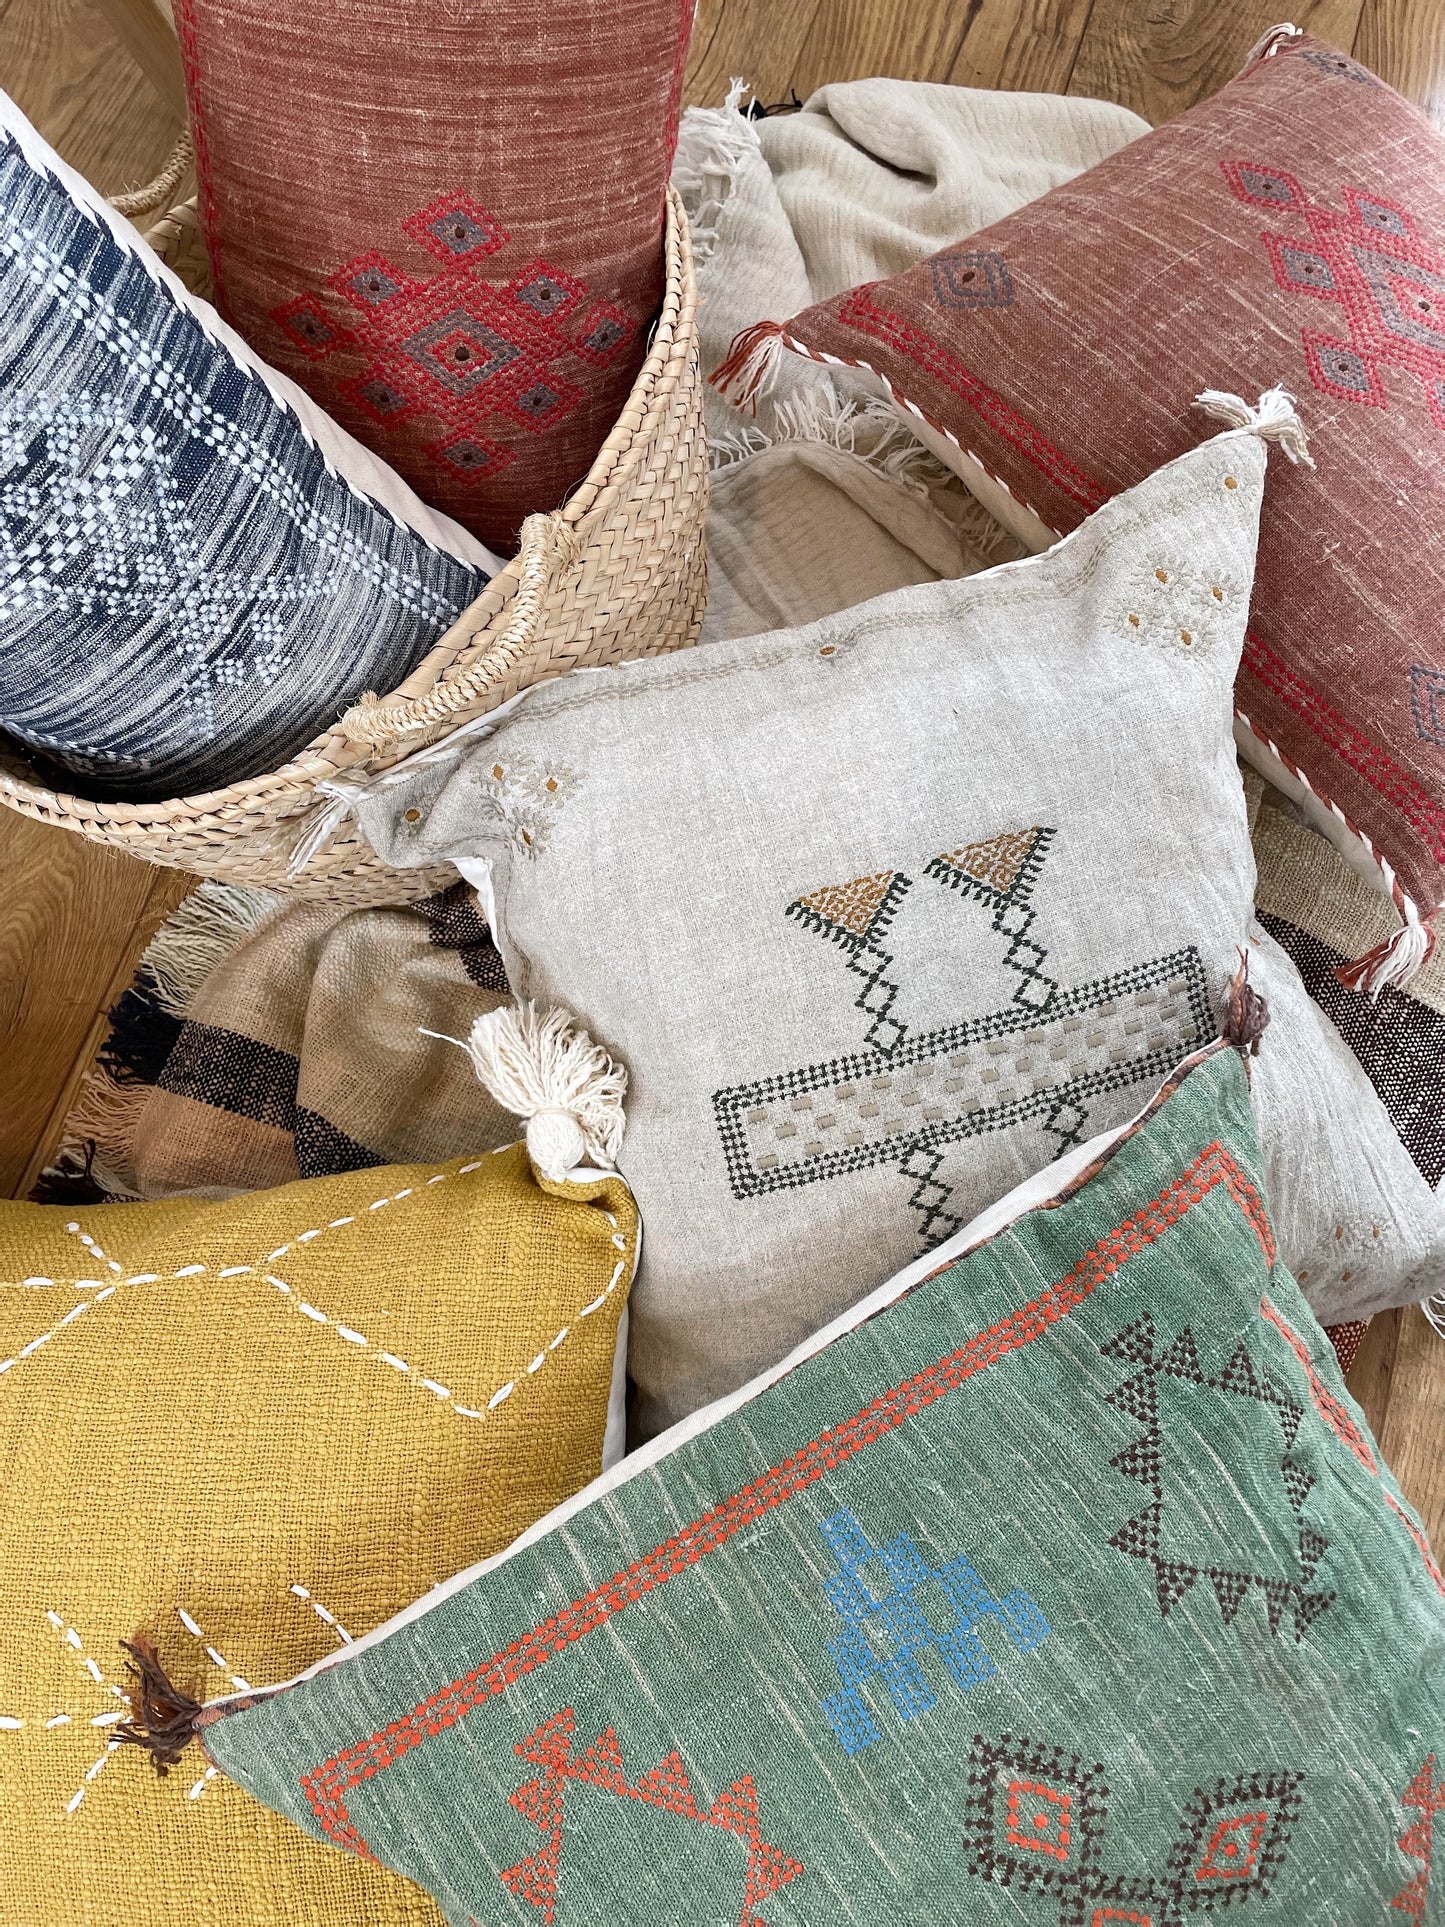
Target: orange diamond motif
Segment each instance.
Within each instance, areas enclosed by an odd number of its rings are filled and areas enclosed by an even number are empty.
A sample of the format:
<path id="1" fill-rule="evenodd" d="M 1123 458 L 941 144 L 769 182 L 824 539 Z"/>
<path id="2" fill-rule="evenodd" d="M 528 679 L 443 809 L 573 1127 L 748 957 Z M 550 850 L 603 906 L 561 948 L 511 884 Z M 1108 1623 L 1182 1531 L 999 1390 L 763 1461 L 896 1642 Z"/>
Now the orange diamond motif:
<path id="1" fill-rule="evenodd" d="M 1038 1780 L 1014 1779 L 1007 1786 L 1006 1837 L 1011 1846 L 1027 1851 L 1041 1853 L 1061 1862 L 1069 1859 L 1073 1794 Z"/>
<path id="2" fill-rule="evenodd" d="M 1196 1881 L 1233 1880 L 1247 1877 L 1253 1868 L 1269 1818 L 1267 1811 L 1241 1813 L 1221 1820 L 1214 1831 L 1205 1854 L 1195 1871 Z"/>

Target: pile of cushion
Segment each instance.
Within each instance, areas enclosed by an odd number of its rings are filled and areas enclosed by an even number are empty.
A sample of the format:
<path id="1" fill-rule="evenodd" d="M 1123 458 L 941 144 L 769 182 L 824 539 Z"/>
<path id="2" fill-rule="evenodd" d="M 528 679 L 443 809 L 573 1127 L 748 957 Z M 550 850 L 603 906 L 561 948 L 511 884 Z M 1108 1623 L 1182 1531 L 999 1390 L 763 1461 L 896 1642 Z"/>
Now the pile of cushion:
<path id="1" fill-rule="evenodd" d="M 170 1132 L 209 1103 L 208 1156 L 163 1199 L 0 1212 L 0 1508 L 10 1545 L 0 1678 L 3 1887 L 25 1921 L 392 1923 L 993 1923 L 1174 1927 L 1198 1912 L 1346 1927 L 1430 1915 L 1434 1816 L 1445 1807 L 1445 1578 L 1347 1387 L 1325 1330 L 1445 1289 L 1438 919 L 1444 870 L 1445 142 L 1366 70 L 1292 29 L 1277 30 L 1216 99 L 897 274 L 747 328 L 716 374 L 734 404 L 772 403 L 768 432 L 721 427 L 724 466 L 766 464 L 728 512 L 729 575 L 744 580 L 750 540 L 786 573 L 789 440 L 881 530 L 874 592 L 840 601 L 818 514 L 809 619 L 758 628 L 772 591 L 732 595 L 695 651 L 557 679 L 337 797 L 386 865 L 460 875 L 406 925 L 371 912 L 346 934 L 345 997 L 375 995 L 476 1072 L 475 1110 L 417 1054 L 391 1085 L 305 1036 L 334 919 L 279 908 L 172 1025 L 154 1075 Z M 154 795 L 306 742 L 317 708 L 394 674 L 479 585 L 522 509 L 486 483 L 565 488 L 581 444 L 527 444 L 554 415 L 586 442 L 625 392 L 655 288 L 636 232 L 662 195 L 685 28 L 654 36 L 643 144 L 600 199 L 592 270 L 564 181 L 540 216 L 542 150 L 516 153 L 517 206 L 494 124 L 477 131 L 460 186 L 403 143 L 385 207 L 370 176 L 341 181 L 324 236 L 262 110 L 302 61 L 316 86 L 286 128 L 302 153 L 384 85 L 377 47 L 352 63 L 316 33 L 191 0 L 180 10 L 218 293 L 241 335 L 189 300 L 9 109 L 0 209 L 16 351 L 5 377 L 6 728 L 60 763 Z M 267 363 L 305 377 L 402 464 L 414 493 Z M 416 59 L 422 95 L 458 74 L 465 7 Z M 473 1134 L 463 1159 L 378 1166 L 413 1131 Z M 525 338 L 501 406 L 459 356 Z M 1345 957 L 1319 904 L 1363 897 L 1370 942 Z M 307 1050 L 324 1069 L 326 1115 L 297 1110 Z M 114 669 L 168 660 L 162 706 Z M 332 1174 L 252 1190 L 263 1160 Z M 585 20 L 563 61 L 606 63 Z M 524 48 L 497 93 L 535 84 Z"/>

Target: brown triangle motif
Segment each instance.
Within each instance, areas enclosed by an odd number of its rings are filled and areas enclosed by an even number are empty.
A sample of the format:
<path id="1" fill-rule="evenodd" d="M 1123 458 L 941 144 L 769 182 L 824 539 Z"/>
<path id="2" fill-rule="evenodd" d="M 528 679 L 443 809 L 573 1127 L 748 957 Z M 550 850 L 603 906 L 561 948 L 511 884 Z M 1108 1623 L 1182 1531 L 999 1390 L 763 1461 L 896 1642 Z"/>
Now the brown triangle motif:
<path id="1" fill-rule="evenodd" d="M 1014 889 L 1040 834 L 1039 825 L 1004 834 L 946 853 L 945 861 L 977 882 L 1005 897 Z"/>
<path id="2" fill-rule="evenodd" d="M 798 899 L 799 904 L 827 922 L 859 938 L 864 937 L 883 904 L 896 872 L 888 871 L 855 879 L 849 883 L 823 887 Z"/>

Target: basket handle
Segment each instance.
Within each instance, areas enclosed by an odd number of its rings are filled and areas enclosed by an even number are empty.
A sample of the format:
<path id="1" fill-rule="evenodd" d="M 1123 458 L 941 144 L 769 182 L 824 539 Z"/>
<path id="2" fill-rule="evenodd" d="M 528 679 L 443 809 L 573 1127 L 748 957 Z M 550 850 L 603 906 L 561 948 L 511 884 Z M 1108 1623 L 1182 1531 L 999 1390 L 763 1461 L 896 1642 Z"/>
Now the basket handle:
<path id="1" fill-rule="evenodd" d="M 109 203 L 120 215 L 133 219 L 139 219 L 169 207 L 182 180 L 194 163 L 194 151 L 189 126 L 184 126 L 160 172 L 153 180 L 135 191 L 110 197 Z"/>
<path id="2" fill-rule="evenodd" d="M 439 682 L 421 698 L 387 702 L 370 692 L 341 717 L 340 729 L 349 740 L 382 750 L 398 737 L 416 733 L 446 721 L 481 695 L 535 647 L 544 617 L 546 600 L 562 570 L 575 566 L 580 552 L 576 531 L 560 512 L 530 515 L 523 524 L 521 545 L 516 559 L 517 587 L 510 601 L 510 617 L 487 653 L 457 678 Z"/>

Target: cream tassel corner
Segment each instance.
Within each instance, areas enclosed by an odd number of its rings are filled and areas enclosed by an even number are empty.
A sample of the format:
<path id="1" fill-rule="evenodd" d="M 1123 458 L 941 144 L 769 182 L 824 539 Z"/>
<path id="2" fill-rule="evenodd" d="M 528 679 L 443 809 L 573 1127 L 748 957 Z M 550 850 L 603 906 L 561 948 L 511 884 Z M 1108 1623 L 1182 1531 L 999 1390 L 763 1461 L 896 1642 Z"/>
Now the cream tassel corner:
<path id="1" fill-rule="evenodd" d="M 1206 390 L 1195 397 L 1194 407 L 1234 428 L 1249 430 L 1267 442 L 1277 443 L 1292 463 L 1315 467 L 1308 450 L 1308 434 L 1296 410 L 1295 398 L 1278 384 L 1260 395 L 1258 406 L 1252 407 L 1241 397 L 1226 391 Z"/>
<path id="2" fill-rule="evenodd" d="M 532 1002 L 502 1007 L 477 1018 L 464 1045 L 482 1084 L 501 1107 L 527 1121 L 526 1142 L 529 1156 L 540 1177 L 557 1182 L 586 1160 L 604 1168 L 614 1167 L 625 1127 L 623 1104 L 628 1074 L 559 1007 L 540 1015 Z"/>

